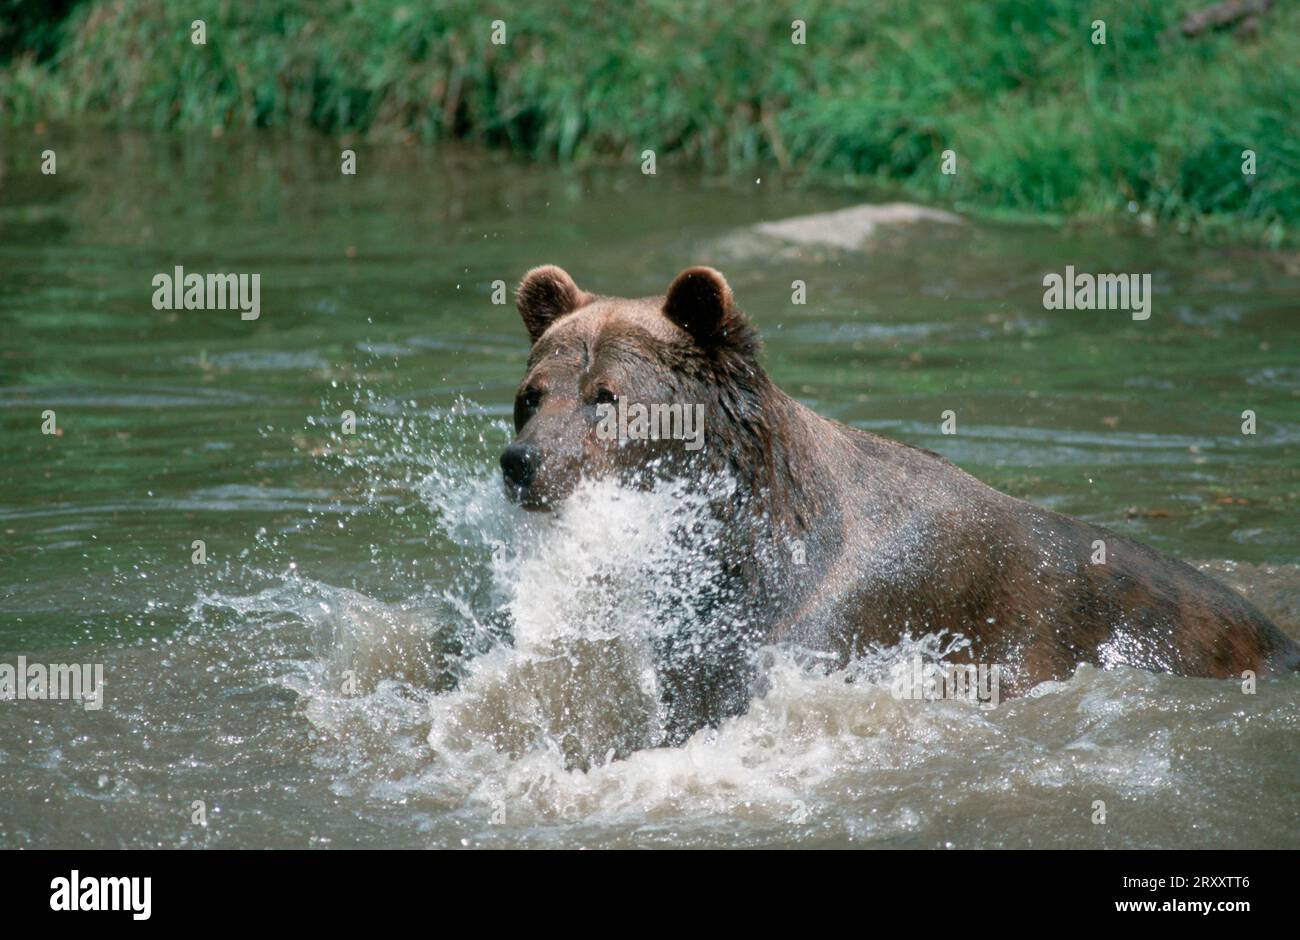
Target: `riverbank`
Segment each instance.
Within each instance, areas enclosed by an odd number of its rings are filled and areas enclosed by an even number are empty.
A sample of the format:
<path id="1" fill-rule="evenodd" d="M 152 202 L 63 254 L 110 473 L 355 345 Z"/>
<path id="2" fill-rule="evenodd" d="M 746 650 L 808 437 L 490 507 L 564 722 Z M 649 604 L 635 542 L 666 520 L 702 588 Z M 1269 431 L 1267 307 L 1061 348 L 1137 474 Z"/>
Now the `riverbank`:
<path id="1" fill-rule="evenodd" d="M 95 0 L 75 6 L 65 21 L 43 20 L 27 46 L 11 41 L 0 64 L 0 120 L 12 124 L 88 122 L 181 130 L 305 126 L 348 139 L 466 140 L 555 161 L 624 161 L 639 172 L 645 150 L 654 150 L 660 175 L 676 167 L 779 173 L 852 187 L 888 185 L 915 199 L 976 215 L 1048 221 L 1131 218 L 1210 239 L 1224 238 L 1269 246 L 1295 245 L 1300 214 L 1300 143 L 1295 136 L 1295 103 L 1300 85 L 1300 8 L 1278 5 L 1252 22 L 1186 36 L 1180 27 L 1206 0 L 1056 1 L 941 4 L 902 0 L 868 9 L 840 0 L 726 11 L 699 0 L 625 10 L 562 0 L 484 8 L 472 0 L 449 0 L 432 9 L 393 0 L 234 3 L 196 0 L 179 9 L 160 0 Z M 203 20 L 203 44 L 193 42 L 195 20 Z"/>

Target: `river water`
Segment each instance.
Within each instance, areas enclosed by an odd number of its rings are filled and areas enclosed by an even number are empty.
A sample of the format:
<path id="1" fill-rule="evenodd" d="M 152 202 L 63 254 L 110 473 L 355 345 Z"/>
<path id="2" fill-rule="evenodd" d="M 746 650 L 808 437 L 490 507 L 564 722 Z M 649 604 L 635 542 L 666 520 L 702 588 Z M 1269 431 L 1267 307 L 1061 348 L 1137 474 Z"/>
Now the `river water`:
<path id="1" fill-rule="evenodd" d="M 585 288 L 628 297 L 661 293 L 677 271 L 696 262 L 720 267 L 766 338 L 768 370 L 783 387 L 828 417 L 937 451 L 1002 490 L 1116 529 L 1204 567 L 1243 592 L 1293 636 L 1300 634 L 1300 560 L 1295 521 L 1300 488 L 1300 258 L 1197 245 L 1137 228 L 927 224 L 886 228 L 863 249 L 781 244 L 753 234 L 753 225 L 863 202 L 869 195 L 803 189 L 774 178 L 702 177 L 662 162 L 652 178 L 629 166 L 579 170 L 521 164 L 496 155 L 399 145 L 358 147 L 358 175 L 340 175 L 338 146 L 319 137 L 202 137 L 55 130 L 0 134 L 0 528 L 0 663 L 102 663 L 102 709 L 64 701 L 0 701 L 0 847 L 715 846 L 1009 847 L 1300 847 L 1300 678 L 1265 679 L 1250 696 L 1236 683 L 1089 669 L 988 711 L 960 702 L 899 701 L 879 677 L 892 657 L 935 654 L 940 640 L 926 636 L 827 676 L 790 649 L 766 651 L 767 690 L 745 714 L 676 748 L 655 748 L 654 680 L 645 653 L 664 572 L 681 568 L 670 530 L 697 511 L 688 494 L 587 487 L 558 515 L 527 515 L 502 498 L 496 465 L 528 347 L 513 306 L 493 304 L 493 286 L 545 261 L 563 264 Z M 1043 274 L 1081 270 L 1152 273 L 1152 315 L 1043 309 Z M 174 270 L 259 273 L 261 313 L 153 309 L 151 279 Z M 39 172 L 44 149 L 56 151 L 57 174 Z M 808 303 L 791 304 L 793 280 L 806 281 Z M 1257 434 L 1241 434 L 1243 410 L 1256 413 Z M 940 433 L 943 411 L 956 413 L 957 434 Z"/>

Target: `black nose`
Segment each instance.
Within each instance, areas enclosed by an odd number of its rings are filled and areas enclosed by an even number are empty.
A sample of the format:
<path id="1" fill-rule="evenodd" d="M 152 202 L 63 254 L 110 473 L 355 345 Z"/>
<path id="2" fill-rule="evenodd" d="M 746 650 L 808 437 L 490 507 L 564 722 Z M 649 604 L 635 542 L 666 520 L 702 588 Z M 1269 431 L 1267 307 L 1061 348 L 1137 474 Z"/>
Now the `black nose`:
<path id="1" fill-rule="evenodd" d="M 533 480 L 538 462 L 538 455 L 536 450 L 531 444 L 515 443 L 508 446 L 499 458 L 504 477 L 507 482 L 518 487 L 527 487 Z"/>

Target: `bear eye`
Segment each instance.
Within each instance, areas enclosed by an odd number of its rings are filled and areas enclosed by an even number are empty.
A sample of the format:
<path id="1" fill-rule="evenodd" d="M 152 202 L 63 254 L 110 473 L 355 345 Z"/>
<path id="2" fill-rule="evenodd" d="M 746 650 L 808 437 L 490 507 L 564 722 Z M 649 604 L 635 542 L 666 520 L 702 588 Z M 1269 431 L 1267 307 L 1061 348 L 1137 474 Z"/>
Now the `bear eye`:
<path id="1" fill-rule="evenodd" d="M 514 410 L 514 421 L 516 432 L 519 432 L 536 411 L 540 403 L 542 391 L 531 386 L 521 392 L 516 399 Z"/>
<path id="2" fill-rule="evenodd" d="M 606 387 L 601 387 L 596 391 L 595 404 L 614 404 L 617 400 L 617 396 L 613 391 Z"/>

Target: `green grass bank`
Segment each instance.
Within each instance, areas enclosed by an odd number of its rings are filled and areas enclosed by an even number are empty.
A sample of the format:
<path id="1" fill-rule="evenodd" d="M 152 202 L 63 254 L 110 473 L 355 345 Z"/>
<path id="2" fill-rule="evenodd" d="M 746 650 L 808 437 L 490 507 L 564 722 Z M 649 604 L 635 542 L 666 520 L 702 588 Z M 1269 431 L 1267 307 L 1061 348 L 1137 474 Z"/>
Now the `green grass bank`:
<path id="1" fill-rule="evenodd" d="M 337 0 L 190 0 L 83 0 L 79 3 L 0 0 L 0 121 L 11 124 L 90 122 L 179 129 L 309 126 L 334 135 L 468 140 L 547 160 L 622 159 L 639 165 L 642 150 L 656 150 L 660 173 L 680 164 L 716 171 L 781 171 L 817 182 L 886 183 L 920 199 L 980 214 L 1038 219 L 1105 219 L 1134 215 L 1200 236 L 1276 245 L 1295 244 L 1300 215 L 1300 4 L 1281 2 L 1248 26 L 1183 36 L 1178 24 L 1208 0 L 894 0 L 868 3 L 825 0 L 729 7 L 711 0 L 653 0 L 649 2 Z M 945 149 L 956 152 L 956 174 L 940 172 Z M 193 20 L 206 24 L 206 45 L 191 42 Z M 505 23 L 505 44 L 493 44 L 494 19 Z M 805 43 L 792 42 L 794 20 L 806 23 Z M 1246 150 L 1255 153 L 1256 173 L 1241 171 Z M 1105 44 L 1094 44 L 1096 20 L 1105 21 Z"/>

